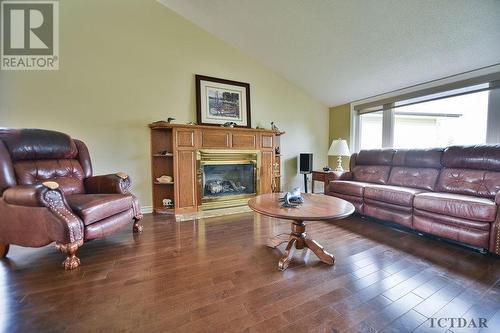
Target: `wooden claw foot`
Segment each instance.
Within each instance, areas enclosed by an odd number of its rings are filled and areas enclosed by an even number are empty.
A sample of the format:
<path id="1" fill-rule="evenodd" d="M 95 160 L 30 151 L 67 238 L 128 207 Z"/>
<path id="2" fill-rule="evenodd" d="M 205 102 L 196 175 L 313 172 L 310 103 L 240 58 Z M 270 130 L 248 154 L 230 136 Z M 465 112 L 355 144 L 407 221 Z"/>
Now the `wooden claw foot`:
<path id="1" fill-rule="evenodd" d="M 56 244 L 56 248 L 63 253 L 67 255 L 66 259 L 64 260 L 62 264 L 65 270 L 71 270 L 77 268 L 81 264 L 80 260 L 76 255 L 76 253 L 78 249 L 81 245 L 81 243 L 71 243 L 67 244 Z"/>
<path id="2" fill-rule="evenodd" d="M 297 240 L 296 238 L 291 238 L 288 243 L 286 247 L 285 251 L 282 257 L 279 262 L 278 267 L 281 270 L 285 270 L 288 266 L 293 256 L 293 253 Z"/>
<path id="3" fill-rule="evenodd" d="M 1 244 L 0 242 L 0 258 L 5 258 L 7 255 L 9 251 L 10 246 L 8 245 L 10 244 Z"/>
<path id="4" fill-rule="evenodd" d="M 333 265 L 335 260 L 334 256 L 328 252 L 324 250 L 323 246 L 322 246 L 315 241 L 311 239 L 305 239 L 305 244 L 307 248 L 308 248 L 323 262 L 330 265 Z"/>
<path id="5" fill-rule="evenodd" d="M 141 225 L 139 220 L 135 220 L 133 226 L 133 233 L 142 233 L 143 229 L 143 226 Z"/>

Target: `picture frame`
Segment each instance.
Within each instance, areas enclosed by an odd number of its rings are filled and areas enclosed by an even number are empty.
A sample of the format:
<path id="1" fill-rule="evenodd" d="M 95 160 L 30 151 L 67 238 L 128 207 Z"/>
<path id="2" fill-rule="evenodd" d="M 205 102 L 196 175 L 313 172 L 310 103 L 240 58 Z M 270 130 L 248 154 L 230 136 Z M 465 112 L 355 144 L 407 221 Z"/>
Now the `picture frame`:
<path id="1" fill-rule="evenodd" d="M 201 75 L 195 75 L 197 116 L 197 123 L 200 125 L 208 125 L 219 126 L 229 122 L 234 123 L 234 127 L 242 127 L 251 128 L 250 91 L 250 84 L 246 83 L 218 78 Z"/>

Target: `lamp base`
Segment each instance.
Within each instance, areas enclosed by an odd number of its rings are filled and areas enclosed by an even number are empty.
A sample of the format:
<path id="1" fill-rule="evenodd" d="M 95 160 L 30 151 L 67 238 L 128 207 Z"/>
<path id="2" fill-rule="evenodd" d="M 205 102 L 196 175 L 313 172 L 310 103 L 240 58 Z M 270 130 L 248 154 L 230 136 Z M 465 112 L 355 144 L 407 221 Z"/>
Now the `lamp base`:
<path id="1" fill-rule="evenodd" d="M 337 165 L 335 169 L 336 172 L 343 172 L 344 170 L 342 166 L 342 158 L 343 157 L 339 156 L 337 158 Z"/>

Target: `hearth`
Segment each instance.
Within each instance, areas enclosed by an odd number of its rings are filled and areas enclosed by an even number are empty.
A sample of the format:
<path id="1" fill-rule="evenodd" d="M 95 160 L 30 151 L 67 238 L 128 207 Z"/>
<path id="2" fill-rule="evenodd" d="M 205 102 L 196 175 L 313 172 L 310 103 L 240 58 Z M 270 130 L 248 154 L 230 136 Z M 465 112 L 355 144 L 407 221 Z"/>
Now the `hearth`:
<path id="1" fill-rule="evenodd" d="M 197 150 L 197 157 L 198 195 L 202 210 L 246 205 L 248 198 L 255 196 L 258 192 L 260 160 L 260 155 L 259 151 L 251 150 Z"/>

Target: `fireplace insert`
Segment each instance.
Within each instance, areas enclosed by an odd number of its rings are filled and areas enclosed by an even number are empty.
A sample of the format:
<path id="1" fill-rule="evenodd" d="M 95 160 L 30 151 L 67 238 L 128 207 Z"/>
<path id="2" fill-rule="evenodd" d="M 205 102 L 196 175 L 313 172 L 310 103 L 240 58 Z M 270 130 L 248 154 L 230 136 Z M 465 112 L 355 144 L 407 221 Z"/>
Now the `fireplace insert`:
<path id="1" fill-rule="evenodd" d="M 200 150 L 197 152 L 198 182 L 198 193 L 200 200 L 202 209 L 213 209 L 217 208 L 238 206 L 247 204 L 248 198 L 255 196 L 258 193 L 260 156 L 258 151 L 222 150 Z"/>

